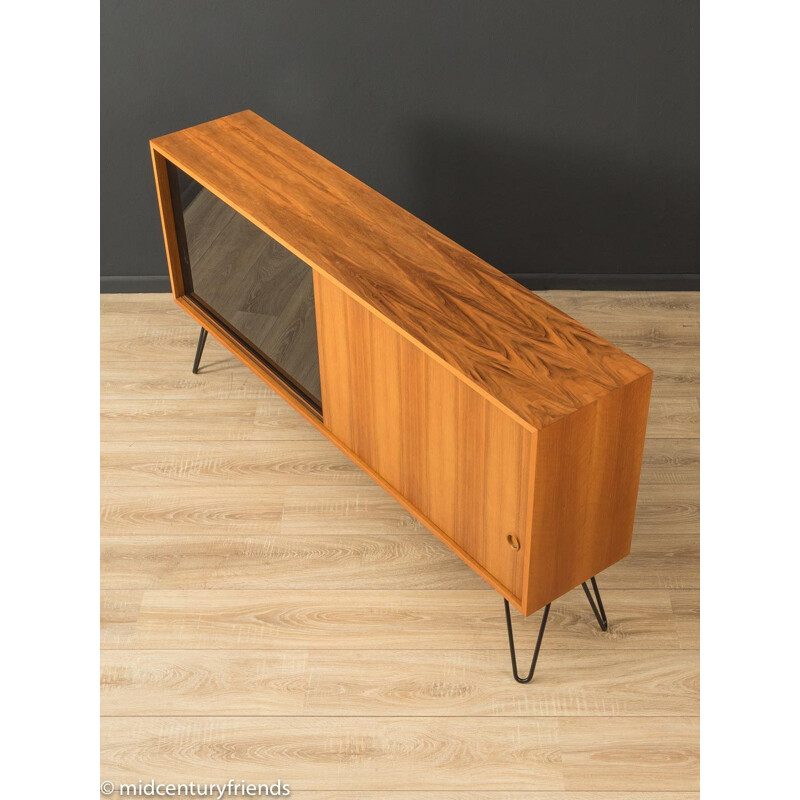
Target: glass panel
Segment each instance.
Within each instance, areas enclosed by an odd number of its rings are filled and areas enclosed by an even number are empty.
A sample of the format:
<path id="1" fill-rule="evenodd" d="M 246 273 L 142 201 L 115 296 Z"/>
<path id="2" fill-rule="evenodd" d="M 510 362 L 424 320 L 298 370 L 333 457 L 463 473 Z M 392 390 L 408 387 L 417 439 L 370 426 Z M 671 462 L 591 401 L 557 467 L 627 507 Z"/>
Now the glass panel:
<path id="1" fill-rule="evenodd" d="M 212 193 L 173 165 L 169 165 L 170 177 L 186 294 L 198 302 L 316 407 L 321 411 L 321 397 L 312 274 L 311 269 L 297 257 L 218 198 Z"/>

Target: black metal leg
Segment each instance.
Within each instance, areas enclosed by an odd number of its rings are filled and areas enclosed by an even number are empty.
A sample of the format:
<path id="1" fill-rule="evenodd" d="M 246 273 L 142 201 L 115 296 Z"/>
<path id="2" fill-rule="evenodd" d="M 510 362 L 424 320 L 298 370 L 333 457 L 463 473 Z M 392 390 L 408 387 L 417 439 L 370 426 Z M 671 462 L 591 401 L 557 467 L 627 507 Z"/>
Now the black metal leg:
<path id="1" fill-rule="evenodd" d="M 545 606 L 530 668 L 526 677 L 520 677 L 518 670 L 511 618 L 510 606 L 508 600 L 504 599 L 505 611 L 513 675 L 516 681 L 523 684 L 528 683 L 532 680 L 537 662 L 550 609 L 550 603 Z M 582 586 L 601 629 L 606 632 L 608 628 L 608 622 L 595 577 L 591 577 L 591 582 L 594 593 L 594 599 L 585 581 Z"/>
<path id="2" fill-rule="evenodd" d="M 537 662 L 542 641 L 550 609 L 550 603 L 544 609 L 537 640 L 530 668 L 527 677 L 521 678 L 518 672 L 509 603 L 508 600 L 504 599 L 507 626 L 511 659 L 514 678 L 517 682 L 525 684 L 532 680 Z"/>
<path id="3" fill-rule="evenodd" d="M 597 606 L 587 586 L 585 581 L 582 586 L 596 618 L 602 631 L 607 631 L 608 627 L 608 622 L 595 577 L 591 577 L 591 581 L 595 596 L 597 600 Z"/>
<path id="4" fill-rule="evenodd" d="M 199 369 L 200 362 L 207 336 L 207 330 L 201 327 L 201 330 L 197 346 L 195 358 L 192 370 L 193 374 L 197 374 Z"/>

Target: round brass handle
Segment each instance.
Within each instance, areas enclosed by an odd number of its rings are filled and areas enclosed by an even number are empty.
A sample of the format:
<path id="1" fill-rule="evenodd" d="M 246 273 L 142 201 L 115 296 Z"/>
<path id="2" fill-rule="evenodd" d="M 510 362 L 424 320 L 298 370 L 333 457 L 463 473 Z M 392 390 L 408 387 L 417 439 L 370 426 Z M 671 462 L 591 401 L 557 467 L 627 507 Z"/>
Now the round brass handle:
<path id="1" fill-rule="evenodd" d="M 507 539 L 508 544 L 515 550 L 520 550 L 520 544 L 519 540 L 516 536 L 512 534 L 508 534 Z"/>

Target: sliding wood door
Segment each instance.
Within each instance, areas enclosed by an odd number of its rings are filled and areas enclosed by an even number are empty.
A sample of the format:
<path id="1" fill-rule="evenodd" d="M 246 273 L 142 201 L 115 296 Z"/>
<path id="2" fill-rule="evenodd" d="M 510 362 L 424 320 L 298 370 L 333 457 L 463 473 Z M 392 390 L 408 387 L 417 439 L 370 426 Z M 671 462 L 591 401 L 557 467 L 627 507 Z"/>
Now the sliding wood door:
<path id="1" fill-rule="evenodd" d="M 477 564 L 485 578 L 519 600 L 522 595 L 524 563 L 529 549 L 530 493 L 533 435 L 389 325 L 317 272 L 314 277 L 320 356 L 324 426 L 410 503 L 436 534 L 447 537 L 466 561 Z"/>

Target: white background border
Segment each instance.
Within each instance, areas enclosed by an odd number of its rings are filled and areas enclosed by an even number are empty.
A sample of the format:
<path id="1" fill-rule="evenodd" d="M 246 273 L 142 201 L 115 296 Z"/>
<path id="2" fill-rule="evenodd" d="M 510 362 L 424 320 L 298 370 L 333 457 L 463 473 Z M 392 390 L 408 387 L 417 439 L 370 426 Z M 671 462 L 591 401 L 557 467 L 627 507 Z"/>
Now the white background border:
<path id="1" fill-rule="evenodd" d="M 800 202 L 800 102 L 800 10 L 795 2 L 739 2 L 707 0 L 702 4 L 702 371 L 703 393 L 702 458 L 702 719 L 703 789 L 705 797 L 787 797 L 797 793 L 797 630 L 800 625 L 798 415 L 800 404 Z M 99 216 L 98 5 L 91 3 L 39 3 L 5 11 L 4 47 L 0 51 L 4 81 L 3 404 L 4 482 L 4 684 L 7 706 L 4 794 L 95 796 L 98 784 L 98 317 Z"/>

